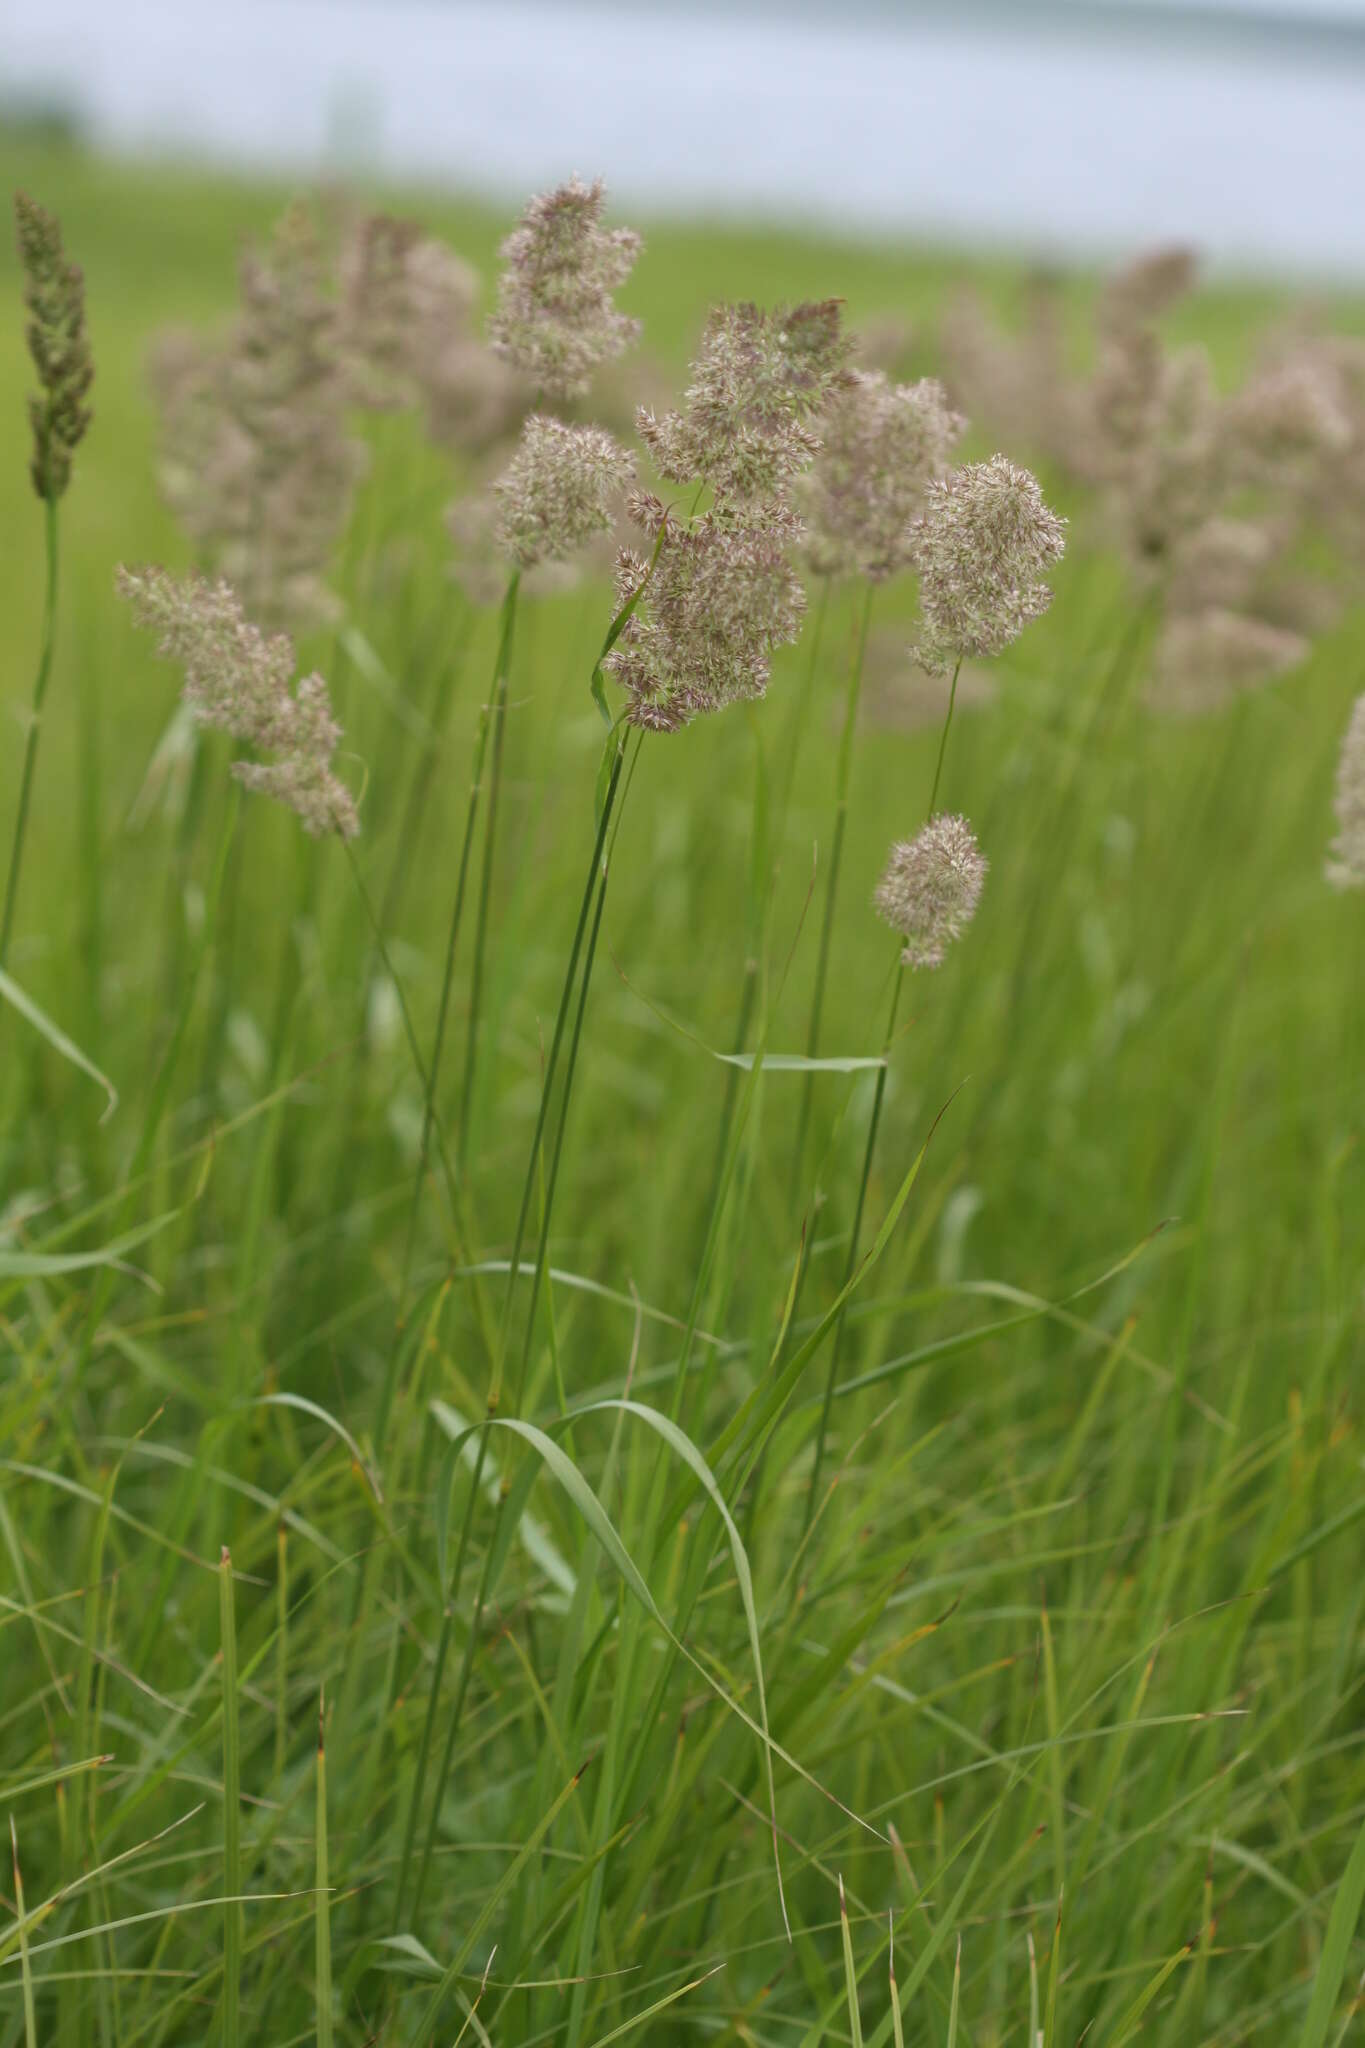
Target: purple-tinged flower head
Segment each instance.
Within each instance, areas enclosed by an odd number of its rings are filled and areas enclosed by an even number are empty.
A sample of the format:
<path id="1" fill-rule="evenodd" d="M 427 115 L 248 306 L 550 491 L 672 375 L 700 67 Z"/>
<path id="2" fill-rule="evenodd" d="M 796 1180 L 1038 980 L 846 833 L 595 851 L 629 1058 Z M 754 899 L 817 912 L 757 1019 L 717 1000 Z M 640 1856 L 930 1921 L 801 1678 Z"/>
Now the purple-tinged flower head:
<path id="1" fill-rule="evenodd" d="M 810 525 L 808 554 L 812 567 L 826 574 L 860 574 L 877 583 L 886 580 L 910 563 L 910 522 L 922 511 L 927 484 L 947 471 L 952 447 L 966 426 L 965 420 L 949 406 L 942 384 L 931 378 L 911 384 L 893 384 L 880 372 L 853 372 L 818 422 L 822 446 L 800 488 L 800 502 Z"/>
<path id="2" fill-rule="evenodd" d="M 914 655 L 930 673 L 941 673 L 965 657 L 997 655 L 1049 607 L 1052 591 L 1040 578 L 1064 554 L 1064 521 L 1048 510 L 1035 477 L 998 454 L 986 462 L 966 465 L 927 486 L 927 511 L 912 527 L 913 564 L 919 574 L 922 635 Z"/>
<path id="3" fill-rule="evenodd" d="M 308 209 L 296 204 L 281 218 L 267 247 L 247 251 L 240 268 L 241 313 L 224 344 L 179 341 L 161 352 L 153 374 L 162 418 L 162 492 L 208 564 L 237 590 L 251 618 L 267 628 L 315 624 L 335 615 L 336 606 L 323 581 L 362 464 L 364 452 L 346 431 L 353 386 L 338 349 L 337 307 L 323 245 Z"/>
<path id="4" fill-rule="evenodd" d="M 411 220 L 373 213 L 357 220 L 343 242 L 339 266 L 338 352 L 351 374 L 355 398 L 376 409 L 390 409 L 426 395 L 452 342 L 468 338 L 479 289 L 477 274 L 458 255 Z"/>
<path id="5" fill-rule="evenodd" d="M 295 810 L 313 837 L 333 830 L 348 839 L 360 830 L 354 799 L 330 769 L 330 762 L 341 737 L 322 676 L 310 673 L 294 687 L 295 657 L 292 641 L 286 633 L 264 634 L 245 617 L 237 595 L 226 582 L 176 578 L 155 566 L 134 571 L 120 567 L 117 587 L 131 607 L 136 623 L 156 633 L 158 652 L 185 670 L 184 702 L 198 720 L 278 758 L 266 764 L 235 762 L 232 771 L 246 787 L 276 798 Z"/>
<path id="6" fill-rule="evenodd" d="M 841 302 L 832 300 L 766 310 L 749 303 L 717 306 L 709 316 L 682 409 L 659 417 L 642 408 L 636 423 L 659 473 L 670 482 L 707 482 L 719 503 L 777 503 L 785 497 L 793 480 L 808 469 L 821 443 L 815 424 L 846 377 L 847 340 L 841 329 Z"/>
<path id="7" fill-rule="evenodd" d="M 801 523 L 785 506 L 720 507 L 687 525 L 674 520 L 657 499 L 641 491 L 632 497 L 632 517 L 657 544 L 652 571 L 647 556 L 624 549 L 618 560 L 617 607 L 641 594 L 604 666 L 627 694 L 626 721 L 647 730 L 676 731 L 698 716 L 766 693 L 772 650 L 797 638 L 806 599 L 789 554 L 802 535 Z"/>
<path id="8" fill-rule="evenodd" d="M 528 377 L 547 397 L 562 399 L 584 395 L 596 367 L 621 355 L 638 338 L 641 323 L 617 311 L 611 295 L 629 276 L 642 247 L 640 237 L 628 228 L 606 229 L 600 224 L 606 191 L 600 178 L 589 185 L 576 178 L 530 201 L 517 228 L 501 245 L 505 268 L 500 280 L 498 308 L 488 327 L 494 353 Z"/>
<path id="9" fill-rule="evenodd" d="M 55 500 L 65 492 L 70 478 L 72 454 L 90 425 L 91 413 L 84 402 L 95 374 L 84 320 L 84 283 L 81 268 L 65 257 L 59 223 L 53 215 L 20 191 L 15 198 L 17 237 L 25 303 L 29 316 L 26 338 L 42 392 L 28 399 L 34 446 L 29 473 L 37 495 Z"/>
<path id="10" fill-rule="evenodd" d="M 960 815 L 937 813 L 913 840 L 894 843 L 874 897 L 876 911 L 905 941 L 901 960 L 913 968 L 936 968 L 942 964 L 949 946 L 961 937 L 977 908 L 988 866 L 968 821 Z"/>
<path id="11" fill-rule="evenodd" d="M 1262 685 L 1303 662 L 1311 645 L 1302 635 L 1259 618 L 1212 605 L 1191 615 L 1178 615 L 1168 620 L 1157 646 L 1153 678 L 1146 695 L 1153 708 L 1182 716 L 1196 716 L 1220 708 L 1237 696 Z"/>
<path id="12" fill-rule="evenodd" d="M 509 467 L 493 486 L 496 503 L 495 533 L 498 544 L 520 569 L 565 559 L 596 536 L 611 531 L 611 500 L 630 485 L 634 477 L 634 459 L 603 429 L 589 425 L 569 425 L 547 415 L 534 414 L 525 421 L 520 442 Z"/>
<path id="13" fill-rule="evenodd" d="M 1335 791 L 1335 809 L 1338 831 L 1331 845 L 1325 871 L 1328 882 L 1337 889 L 1365 887 L 1365 694 L 1356 699 L 1341 747 Z"/>

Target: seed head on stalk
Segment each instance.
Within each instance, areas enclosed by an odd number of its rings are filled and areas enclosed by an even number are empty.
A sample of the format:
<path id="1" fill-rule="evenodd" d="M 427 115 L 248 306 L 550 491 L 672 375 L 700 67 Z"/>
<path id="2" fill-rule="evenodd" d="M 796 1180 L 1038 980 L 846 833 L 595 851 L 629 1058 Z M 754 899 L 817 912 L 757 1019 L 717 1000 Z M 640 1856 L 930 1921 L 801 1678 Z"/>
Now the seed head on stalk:
<path id="1" fill-rule="evenodd" d="M 913 840 L 894 843 L 873 900 L 878 913 L 905 941 L 901 960 L 912 968 L 936 968 L 942 964 L 949 946 L 962 935 L 976 911 L 988 866 L 967 820 L 960 815 L 940 813 L 931 819 Z"/>
<path id="2" fill-rule="evenodd" d="M 488 326 L 493 351 L 552 398 L 573 398 L 586 393 L 594 368 L 622 354 L 639 336 L 640 322 L 618 311 L 611 296 L 630 274 L 641 248 L 640 236 L 628 228 L 606 229 L 600 224 L 606 190 L 600 178 L 589 185 L 576 178 L 529 201 L 518 226 L 502 245 L 504 263 L 497 309 Z"/>
<path id="3" fill-rule="evenodd" d="M 766 694 L 772 650 L 797 638 L 806 597 L 789 558 L 803 531 L 800 520 L 786 506 L 718 507 L 690 524 L 672 519 L 658 499 L 642 491 L 632 498 L 632 516 L 657 545 L 653 561 L 632 549 L 623 550 L 618 560 L 617 609 L 643 591 L 604 667 L 628 695 L 626 721 L 644 730 L 676 731 L 698 716 Z"/>
<path id="4" fill-rule="evenodd" d="M 1035 477 L 998 454 L 986 462 L 965 465 L 927 487 L 927 511 L 913 526 L 913 561 L 920 580 L 920 605 L 924 631 L 914 652 L 929 673 L 943 673 L 965 657 L 997 655 L 1050 606 L 1052 592 L 1041 575 L 1064 554 L 1064 522 L 1046 507 Z"/>
<path id="5" fill-rule="evenodd" d="M 821 443 L 814 424 L 847 374 L 848 341 L 842 330 L 840 301 L 829 300 L 767 310 L 749 303 L 717 305 L 708 318 L 682 408 L 659 417 L 642 407 L 636 423 L 660 475 L 673 482 L 706 481 L 720 503 L 782 501 L 794 479 L 808 469 Z"/>
<path id="6" fill-rule="evenodd" d="M 533 414 L 525 422 L 518 448 L 508 468 L 494 485 L 496 542 L 521 570 L 543 563 L 561 561 L 612 527 L 611 501 L 634 480 L 634 460 L 605 429 L 590 425 L 570 425 L 544 414 Z"/>
<path id="7" fill-rule="evenodd" d="M 881 371 L 855 372 L 835 392 L 818 425 L 822 444 L 798 496 L 811 528 L 807 553 L 815 570 L 830 574 L 860 574 L 877 583 L 907 566 L 911 556 L 910 523 L 922 511 L 927 484 L 947 470 L 951 450 L 967 422 L 949 406 L 943 386 L 935 378 L 895 385 Z"/>
<path id="8" fill-rule="evenodd" d="M 36 495 L 54 500 L 64 494 L 70 479 L 72 454 L 90 425 L 91 413 L 85 401 L 95 374 L 84 320 L 84 279 L 80 267 L 65 257 L 59 223 L 55 216 L 20 191 L 15 200 L 18 247 L 28 314 L 27 343 L 42 391 L 28 400 L 34 445 L 30 473 Z"/>
<path id="9" fill-rule="evenodd" d="M 233 585 L 251 618 L 267 628 L 297 628 L 333 618 L 338 606 L 324 584 L 331 553 L 346 520 L 364 451 L 348 432 L 346 413 L 356 394 L 339 345 L 337 307 L 320 233 L 307 208 L 296 204 L 284 214 L 266 248 L 248 250 L 240 270 L 242 313 L 223 345 L 181 336 L 162 344 L 152 369 L 161 418 L 162 493 L 207 563 Z"/>
<path id="10" fill-rule="evenodd" d="M 1341 748 L 1336 784 L 1335 803 L 1338 832 L 1331 846 L 1326 872 L 1327 882 L 1339 889 L 1365 887 L 1365 694 L 1355 702 Z"/>
<path id="11" fill-rule="evenodd" d="M 184 702 L 198 720 L 276 757 L 268 763 L 235 762 L 232 771 L 246 788 L 274 797 L 295 811 L 312 837 L 333 831 L 348 839 L 360 830 L 354 798 L 331 770 L 330 762 L 341 737 L 323 678 L 314 672 L 294 684 L 294 645 L 286 633 L 264 634 L 246 618 L 237 595 L 226 582 L 176 578 L 160 567 L 118 571 L 118 591 L 129 602 L 136 622 L 156 633 L 158 651 L 185 669 Z"/>

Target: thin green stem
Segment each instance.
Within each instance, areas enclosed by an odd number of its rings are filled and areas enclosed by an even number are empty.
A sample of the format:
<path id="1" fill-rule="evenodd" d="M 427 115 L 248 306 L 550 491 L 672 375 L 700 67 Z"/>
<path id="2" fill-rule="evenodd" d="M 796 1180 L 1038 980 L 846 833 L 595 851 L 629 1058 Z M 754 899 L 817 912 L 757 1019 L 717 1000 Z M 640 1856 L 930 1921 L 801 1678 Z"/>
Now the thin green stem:
<path id="1" fill-rule="evenodd" d="M 953 670 L 949 702 L 939 746 L 934 778 L 929 801 L 927 819 L 933 819 L 940 786 L 948 739 L 954 712 L 956 693 L 961 666 L 960 657 Z"/>
<path id="2" fill-rule="evenodd" d="M 521 1400 L 547 1252 L 556 1178 L 610 866 L 605 850 L 622 780 L 626 749 L 618 745 L 614 754 L 548 1058 L 510 1263 L 502 1336 L 487 1405 L 491 1414 L 499 1408 L 512 1304 L 556 1071 L 590 911 L 592 923 L 571 1038 L 551 1167 L 543 1203 L 537 1254 L 513 1405 L 514 1413 Z M 431 1862 L 441 1806 L 449 1776 L 472 1671 L 482 1617 L 491 1589 L 492 1566 L 501 1549 L 499 1539 L 507 1492 L 505 1477 L 472 1614 L 430 1809 L 427 1830 L 413 1891 L 412 1918 L 417 1921 Z M 453 1613 L 481 1486 L 489 1431 L 482 1431 L 465 1506 L 437 1653 L 438 1675 L 433 1681 L 406 1831 L 405 1866 L 410 1859 L 416 1811 L 422 1796 L 437 1694 L 453 1620 Z M 406 1867 L 399 1878 L 399 1918 L 406 1893 Z M 638 741 L 631 758 L 631 772 L 640 753 Z"/>
<path id="3" fill-rule="evenodd" d="M 227 1547 L 222 1548 L 219 1568 L 223 1733 L 224 1916 L 223 1941 L 223 2048 L 240 2048 L 240 1980 L 242 1952 L 240 1806 L 240 1752 L 237 1651 L 231 1557 Z"/>
<path id="4" fill-rule="evenodd" d="M 868 585 L 849 669 L 842 731 L 836 773 L 836 808 L 829 863 L 826 876 L 824 905 L 805 1056 L 813 1060 L 818 1054 L 847 819 L 854 741 L 869 626 L 875 585 Z M 813 1097 L 814 1074 L 808 1071 L 804 1078 L 793 1157 L 793 1197 L 800 1193 Z"/>
<path id="5" fill-rule="evenodd" d="M 453 979 L 489 735 L 490 713 L 487 706 L 481 716 L 457 879 L 448 932 L 443 976 L 429 1073 L 426 1085 L 422 1133 L 407 1222 L 398 1308 L 375 1437 L 377 1455 L 382 1455 L 395 1383 L 398 1359 L 404 1338 L 422 1194 L 427 1175 L 436 1116 L 436 1094 L 445 1041 Z M 517 580 L 514 576 L 504 608 L 514 595 Z M 510 621 L 504 632 L 504 645 L 510 634 Z"/>
<path id="6" fill-rule="evenodd" d="M 148 1169 L 186 1039 L 199 983 L 215 942 L 224 882 L 241 807 L 242 786 L 234 777 L 229 790 L 225 814 L 204 904 L 203 920 L 193 958 L 185 978 L 172 1031 L 158 1068 L 133 1158 L 125 1179 L 125 1191 L 138 1184 Z M 98 1327 L 116 1284 L 116 1268 L 104 1266 L 94 1287 L 82 1337 L 81 1369 L 88 1364 Z M 120 1211 L 119 1229 L 125 1227 L 126 1196 Z"/>
<path id="7" fill-rule="evenodd" d="M 3 911 L 0 915 L 0 971 L 7 966 L 32 795 L 43 710 L 51 673 L 54 653 L 59 564 L 57 498 L 49 493 L 45 499 L 46 585 L 39 658 L 33 694 Z"/>
<path id="8" fill-rule="evenodd" d="M 904 976 L 903 964 L 898 961 L 893 982 L 892 998 L 884 1040 L 883 1063 L 878 1070 L 858 1193 L 840 1290 L 847 1290 L 857 1265 L 861 1231 L 882 1112 L 891 1049 Z M 815 1511 L 830 1416 L 841 1359 L 847 1312 L 847 1300 L 838 1316 L 833 1333 L 829 1364 L 806 1502 L 804 1526 L 808 1527 Z"/>
<path id="9" fill-rule="evenodd" d="M 493 755 L 486 814 L 480 888 L 475 931 L 465 1060 L 456 1151 L 462 1166 L 468 1156 L 469 1132 L 476 1076 L 488 927 L 506 732 L 509 675 L 520 573 L 513 571 L 502 603 L 498 649 L 489 710 L 493 727 Z"/>

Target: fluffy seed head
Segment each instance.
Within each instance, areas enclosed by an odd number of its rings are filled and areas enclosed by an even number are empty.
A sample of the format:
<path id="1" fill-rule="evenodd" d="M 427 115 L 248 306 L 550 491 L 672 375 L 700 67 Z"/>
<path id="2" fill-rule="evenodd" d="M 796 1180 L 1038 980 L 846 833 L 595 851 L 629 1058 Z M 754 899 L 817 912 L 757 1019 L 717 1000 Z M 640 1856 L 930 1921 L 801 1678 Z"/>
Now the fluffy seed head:
<path id="1" fill-rule="evenodd" d="M 1365 694 L 1356 700 L 1342 744 L 1337 773 L 1335 804 L 1338 832 L 1332 843 L 1325 872 L 1329 884 L 1340 889 L 1365 887 Z"/>
<path id="2" fill-rule="evenodd" d="M 929 672 L 939 674 L 966 656 L 996 655 L 1017 638 L 1026 624 L 1047 610 L 1052 593 L 1040 576 L 1064 554 L 1064 522 L 1047 508 L 1034 476 L 997 454 L 987 462 L 966 465 L 926 487 L 927 511 L 912 527 L 913 563 L 919 575 L 923 635 L 914 653 Z"/>
<path id="3" fill-rule="evenodd" d="M 976 911 L 988 866 L 968 821 L 958 814 L 938 814 L 912 840 L 894 843 L 873 900 L 880 916 L 905 939 L 902 960 L 913 968 L 936 968 L 942 964 L 948 947 L 960 937 Z"/>
<path id="4" fill-rule="evenodd" d="M 637 522 L 660 542 L 652 571 L 646 557 L 625 549 L 618 560 L 617 607 L 642 594 L 604 666 L 628 694 L 627 721 L 646 730 L 676 731 L 696 716 L 765 694 L 773 649 L 798 637 L 805 595 L 788 556 L 803 532 L 799 520 L 786 507 L 720 508 L 686 526 L 671 519 L 657 500 L 641 492 L 632 503 Z"/>
<path id="5" fill-rule="evenodd" d="M 322 582 L 364 455 L 347 433 L 346 411 L 354 392 L 339 349 L 338 314 L 318 231 L 306 208 L 295 205 L 281 219 L 267 248 L 247 252 L 241 267 L 242 313 L 225 345 L 180 339 L 161 351 L 153 373 L 162 419 L 162 486 L 164 495 L 203 555 L 237 590 L 250 617 L 268 627 L 306 625 L 331 618 L 336 608 Z"/>
<path id="6" fill-rule="evenodd" d="M 589 425 L 570 425 L 543 414 L 534 414 L 525 422 L 520 443 L 510 466 L 493 487 L 497 505 L 495 532 L 498 543 L 521 569 L 543 562 L 563 560 L 600 533 L 611 530 L 611 498 L 630 484 L 634 475 L 633 458 L 603 429 Z"/>
<path id="7" fill-rule="evenodd" d="M 675 482 L 707 481 L 721 502 L 776 502 L 784 497 L 793 478 L 807 470 L 821 442 L 812 426 L 846 376 L 847 342 L 841 330 L 841 302 L 833 300 L 765 310 L 749 303 L 717 306 L 708 318 L 682 409 L 659 417 L 642 408 L 636 424 L 661 475 Z"/>
<path id="8" fill-rule="evenodd" d="M 278 758 L 268 764 L 234 763 L 233 771 L 246 787 L 275 797 L 295 810 L 313 837 L 334 830 L 347 839 L 359 831 L 359 822 L 353 798 L 329 767 L 342 733 L 332 714 L 327 687 L 320 674 L 308 675 L 294 689 L 295 654 L 288 634 L 264 634 L 246 619 L 239 600 L 227 582 L 176 578 L 157 566 L 134 571 L 120 567 L 117 583 L 138 624 L 156 633 L 158 651 L 185 669 L 184 701 L 196 718 Z"/>
<path id="9" fill-rule="evenodd" d="M 356 221 L 343 243 L 339 265 L 338 351 L 352 374 L 354 393 L 360 404 L 387 409 L 425 394 L 451 341 L 466 336 L 478 295 L 478 279 L 473 269 L 441 242 L 427 235 L 415 221 L 374 213 Z"/>
<path id="10" fill-rule="evenodd" d="M 1309 652 L 1309 643 L 1302 635 L 1249 615 L 1218 607 L 1210 607 L 1196 614 L 1171 618 L 1161 634 L 1148 700 L 1157 709 L 1183 715 L 1198 715 L 1221 707 L 1238 695 L 1262 685 L 1299 664 Z"/>
<path id="11" fill-rule="evenodd" d="M 18 248 L 28 314 L 27 343 L 42 391 L 28 400 L 34 445 L 29 474 L 38 497 L 55 499 L 65 493 L 70 477 L 72 453 L 89 427 L 91 414 L 84 402 L 95 374 L 84 321 L 84 283 L 81 268 L 65 258 L 59 223 L 55 217 L 22 192 L 15 199 Z"/>
<path id="12" fill-rule="evenodd" d="M 1352 424 L 1338 383 L 1317 360 L 1306 358 L 1292 359 L 1251 379 L 1226 405 L 1224 417 L 1232 471 L 1239 479 L 1275 485 L 1306 479 L 1321 460 L 1341 454 L 1353 440 Z"/>
<path id="13" fill-rule="evenodd" d="M 604 229 L 600 223 L 606 191 L 600 178 L 589 185 L 576 178 L 530 201 L 517 228 L 501 245 L 505 268 L 499 284 L 499 304 L 488 329 L 495 353 L 534 382 L 548 396 L 560 399 L 584 395 L 596 366 L 620 356 L 638 337 L 641 323 L 617 311 L 611 293 L 626 280 L 641 250 L 641 238 L 629 228 Z"/>
<path id="14" fill-rule="evenodd" d="M 1099 325 L 1110 333 L 1146 326 L 1163 315 L 1193 287 L 1198 265 L 1196 254 L 1188 247 L 1173 245 L 1145 251 L 1110 276 L 1106 283 L 1099 310 Z"/>
<path id="15" fill-rule="evenodd" d="M 836 392 L 819 425 L 822 447 L 802 487 L 801 501 L 811 528 L 809 555 L 813 568 L 829 574 L 859 573 L 879 583 L 906 566 L 911 556 L 909 525 L 922 508 L 926 485 L 946 471 L 952 446 L 966 426 L 963 418 L 949 407 L 943 385 L 931 378 L 912 384 L 894 384 L 878 371 L 852 373 L 846 385 Z"/>

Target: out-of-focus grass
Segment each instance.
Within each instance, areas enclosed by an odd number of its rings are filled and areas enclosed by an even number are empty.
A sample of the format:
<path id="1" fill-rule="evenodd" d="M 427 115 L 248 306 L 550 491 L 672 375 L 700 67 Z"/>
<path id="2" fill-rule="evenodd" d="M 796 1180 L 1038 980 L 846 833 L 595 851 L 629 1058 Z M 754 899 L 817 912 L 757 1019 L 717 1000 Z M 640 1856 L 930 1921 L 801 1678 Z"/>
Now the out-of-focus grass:
<path id="1" fill-rule="evenodd" d="M 448 1438 L 426 1404 L 480 1414 L 486 1389 L 472 1281 L 426 1295 L 376 1498 L 365 1456 L 385 1368 L 422 1099 L 336 847 L 305 916 L 303 843 L 288 818 L 248 803 L 219 947 L 137 1222 L 170 1218 L 131 1252 L 85 1371 L 77 1371 L 90 1277 L 0 1275 L 0 1724 L 4 1788 L 15 1808 L 29 1920 L 0 1930 L 0 2043 L 24 2038 L 23 1953 L 32 1967 L 40 2040 L 169 2043 L 222 2038 L 225 1734 L 241 1787 L 241 2039 L 454 2039 L 474 2002 L 493 2039 L 584 2044 L 638 2017 L 659 2037 L 890 2040 L 887 1914 L 894 1911 L 905 2041 L 1022 2037 L 1030 2002 L 1030 1933 L 1048 2042 L 1298 2040 L 1321 1957 L 1340 1961 L 1328 1917 L 1363 1817 L 1365 1476 L 1358 1428 L 1364 1177 L 1362 907 L 1320 881 L 1337 739 L 1365 673 L 1359 615 L 1333 630 L 1310 662 L 1230 712 L 1185 725 L 1152 717 L 1121 659 L 1139 621 L 1079 517 L 1050 612 L 952 734 L 945 797 L 973 818 L 993 867 L 977 923 L 942 971 L 919 979 L 895 1059 L 870 1213 L 876 1223 L 950 1097 L 899 1228 L 855 1301 L 836 1408 L 832 1490 L 802 1543 L 822 1360 L 799 1388 L 749 1486 L 730 1505 L 752 1565 L 793 1942 L 778 1907 L 754 1729 L 722 1704 L 667 1640 L 589 1536 L 574 1495 L 543 1477 L 481 1639 L 436 1841 L 435 1876 L 415 1926 L 395 1921 L 396 1870 L 441 1627 L 439 1482 Z M 88 277 L 97 419 L 65 508 L 60 640 L 11 972 L 115 1081 L 118 1115 L 101 1130 L 97 1090 L 0 1013 L 0 1196 L 22 1225 L 3 1248 L 104 1242 L 191 939 L 225 790 L 225 761 L 204 754 L 205 825 L 186 843 L 160 784 L 144 787 L 177 680 L 135 641 L 111 593 L 117 560 L 186 561 L 156 498 L 143 359 L 152 329 L 228 307 L 239 240 L 285 195 L 165 168 L 114 166 L 40 145 L 3 144 L 6 184 L 22 183 L 60 214 Z M 802 1043 L 813 953 L 812 852 L 829 834 L 833 745 L 852 608 L 835 600 L 807 731 L 792 728 L 806 648 L 779 662 L 770 699 L 646 748 L 615 858 L 527 1414 L 555 1427 L 558 1386 L 664 1407 L 707 1224 L 729 1072 L 641 999 L 728 1048 L 754 943 L 750 874 L 775 874 L 761 954 L 768 1046 Z M 494 623 L 449 587 L 440 511 L 460 480 L 411 431 L 381 421 L 339 588 L 420 710 L 456 664 L 429 802 L 411 857 L 394 871 L 398 833 L 424 748 L 326 639 L 302 650 L 329 673 L 368 770 L 361 862 L 427 1041 Z M 590 837 L 599 730 L 585 685 L 609 593 L 594 585 L 526 609 L 511 689 L 502 847 L 468 1197 L 483 1258 L 505 1256 Z M 890 311 L 931 321 L 960 265 L 948 259 L 711 227 L 649 229 L 627 297 L 648 348 L 681 372 L 708 302 L 842 293 L 851 321 Z M 803 1203 L 792 1204 L 790 1153 L 799 1077 L 761 1079 L 750 1111 L 681 1421 L 705 1454 L 764 1376 L 794 1264 Z M 712 1547 L 685 1635 L 706 1673 L 755 1722 L 759 1703 L 734 1553 L 682 1466 L 620 1411 L 575 1418 L 555 1439 L 596 1489 L 671 1627 L 703 1539 Z M 875 1051 L 889 951 L 867 901 L 889 840 L 917 826 L 928 796 L 936 734 L 902 731 L 874 692 L 856 768 L 825 1040 L 832 1053 Z M 26 382 L 12 253 L 0 256 L 0 819 L 10 815 L 35 641 L 42 532 L 25 474 Z M 803 1316 L 827 1308 L 839 1284 L 872 1076 L 820 1076 L 815 1108 L 820 1189 Z M 1228 370 L 1280 308 L 1268 292 L 1202 294 L 1182 317 Z M 219 1547 L 233 1555 L 238 1642 L 234 1726 L 222 1723 Z M 421 208 L 488 271 L 503 223 L 473 209 Z M 451 1704 L 492 1507 L 455 1602 L 438 1740 Z M 764 845 L 765 790 L 799 737 L 795 797 L 782 844 Z M 333 1997 L 314 1982 L 320 1864 L 332 1885 Z M 327 1856 L 315 1826 L 318 1695 L 328 1696 Z M 447 1253 L 434 1192 L 426 1210 L 422 1278 L 438 1286 Z M 877 629 L 909 634 L 910 595 L 878 596 Z M 305 999 L 282 1032 L 280 990 L 296 957 Z"/>

